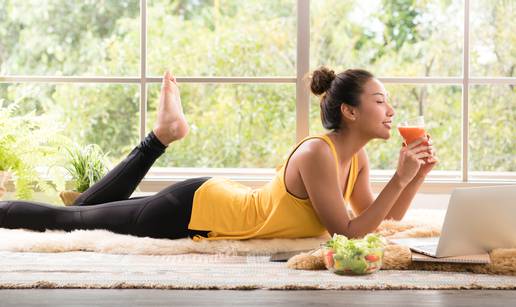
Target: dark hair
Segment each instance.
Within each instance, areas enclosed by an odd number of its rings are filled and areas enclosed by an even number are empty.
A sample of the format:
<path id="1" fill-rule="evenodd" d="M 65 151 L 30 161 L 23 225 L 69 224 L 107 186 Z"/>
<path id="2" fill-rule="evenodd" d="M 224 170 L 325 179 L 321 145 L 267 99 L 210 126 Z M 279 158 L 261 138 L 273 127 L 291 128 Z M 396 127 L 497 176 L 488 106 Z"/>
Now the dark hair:
<path id="1" fill-rule="evenodd" d="M 360 105 L 360 96 L 363 92 L 363 87 L 366 82 L 375 76 L 371 73 L 362 69 L 349 69 L 336 75 L 334 71 L 326 67 L 322 66 L 311 73 L 311 77 L 310 86 L 312 93 L 317 96 L 322 95 L 320 100 L 321 120 L 324 128 L 328 130 L 339 130 L 342 124 L 340 106 L 344 103 L 356 107 Z"/>

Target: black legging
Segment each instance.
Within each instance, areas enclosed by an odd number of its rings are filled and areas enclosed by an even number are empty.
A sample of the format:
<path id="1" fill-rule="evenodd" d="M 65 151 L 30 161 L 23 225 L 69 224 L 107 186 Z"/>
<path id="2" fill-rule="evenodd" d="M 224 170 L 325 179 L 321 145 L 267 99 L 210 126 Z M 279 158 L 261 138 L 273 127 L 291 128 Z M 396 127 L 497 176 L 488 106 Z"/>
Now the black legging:
<path id="1" fill-rule="evenodd" d="M 193 197 L 196 189 L 211 177 L 203 177 L 188 179 L 170 186 L 151 196 L 133 198 L 129 198 L 157 158 L 163 154 L 166 148 L 151 131 L 140 144 L 133 149 L 129 155 L 98 182 L 82 193 L 72 206 L 66 207 L 57 206 L 35 202 L 21 201 L 0 201 L 0 228 L 9 228 L 13 229 L 22 228 L 40 231 L 49 229 L 70 231 L 76 229 L 104 229 L 118 233 L 146 237 L 175 239 L 193 236 L 199 234 L 206 236 L 208 231 L 196 231 L 188 229 L 192 207 Z"/>

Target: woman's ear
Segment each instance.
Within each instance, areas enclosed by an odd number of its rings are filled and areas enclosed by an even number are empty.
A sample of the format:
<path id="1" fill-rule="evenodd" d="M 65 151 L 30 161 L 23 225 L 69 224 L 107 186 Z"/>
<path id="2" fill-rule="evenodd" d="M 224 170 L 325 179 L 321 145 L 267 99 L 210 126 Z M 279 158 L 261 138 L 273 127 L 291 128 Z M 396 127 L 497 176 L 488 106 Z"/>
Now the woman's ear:
<path id="1" fill-rule="evenodd" d="M 355 121 L 358 117 L 358 112 L 356 108 L 349 105 L 345 103 L 342 103 L 340 107 L 342 115 L 348 120 L 353 121 Z"/>

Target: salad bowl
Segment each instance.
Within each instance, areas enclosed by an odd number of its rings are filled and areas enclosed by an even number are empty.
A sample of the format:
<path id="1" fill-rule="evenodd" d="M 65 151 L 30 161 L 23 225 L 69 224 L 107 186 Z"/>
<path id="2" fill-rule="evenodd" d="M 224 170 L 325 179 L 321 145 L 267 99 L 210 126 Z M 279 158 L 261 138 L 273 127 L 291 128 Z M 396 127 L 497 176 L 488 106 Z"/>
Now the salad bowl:
<path id="1" fill-rule="evenodd" d="M 374 234 L 368 234 L 362 239 L 348 239 L 346 236 L 335 234 L 332 238 L 326 242 L 321 244 L 324 260 L 325 267 L 332 272 L 341 275 L 360 275 L 371 274 L 380 270 L 383 260 L 385 241 L 380 235 Z"/>

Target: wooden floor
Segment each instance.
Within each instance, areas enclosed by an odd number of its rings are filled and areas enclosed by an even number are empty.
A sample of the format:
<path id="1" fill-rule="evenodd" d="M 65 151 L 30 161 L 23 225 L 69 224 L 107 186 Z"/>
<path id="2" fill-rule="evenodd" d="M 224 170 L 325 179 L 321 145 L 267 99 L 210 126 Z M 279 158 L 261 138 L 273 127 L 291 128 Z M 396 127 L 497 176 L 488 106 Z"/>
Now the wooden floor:
<path id="1" fill-rule="evenodd" d="M 516 306 L 516 291 L 494 290 L 481 291 L 475 290 L 416 291 L 404 290 L 360 291 L 282 291 L 260 290 L 239 291 L 217 290 L 148 290 L 144 289 L 132 290 L 121 290 L 45 289 L 21 290 L 0 290 L 0 306 L 113 306 L 257 306 L 375 306 L 505 306 Z"/>

